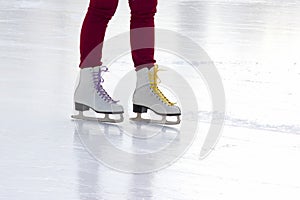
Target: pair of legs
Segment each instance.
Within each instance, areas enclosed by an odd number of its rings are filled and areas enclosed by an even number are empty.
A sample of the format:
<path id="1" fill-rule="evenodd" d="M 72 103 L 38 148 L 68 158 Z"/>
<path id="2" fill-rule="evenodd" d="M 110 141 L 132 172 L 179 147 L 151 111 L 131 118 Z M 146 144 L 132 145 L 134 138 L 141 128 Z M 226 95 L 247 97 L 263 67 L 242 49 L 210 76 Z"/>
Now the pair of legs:
<path id="1" fill-rule="evenodd" d="M 81 59 L 80 68 L 94 67 L 102 65 L 101 59 L 102 57 L 102 46 L 104 39 L 107 26 L 110 20 L 114 14 L 118 5 L 118 0 L 90 0 L 88 11 L 84 20 L 81 32 L 80 45 L 80 49 Z M 129 4 L 131 11 L 131 19 L 130 23 L 131 35 L 132 57 L 136 70 L 145 67 L 152 67 L 156 61 L 154 60 L 154 16 L 156 12 L 157 0 L 129 0 Z M 153 27 L 142 31 L 143 32 L 133 34 L 133 29 L 142 28 L 144 27 Z M 139 47 L 147 46 L 147 48 L 133 48 L 136 46 L 141 46 Z M 94 49 L 97 48 L 91 55 L 90 52 Z"/>
<path id="2" fill-rule="evenodd" d="M 102 74 L 108 70 L 103 66 L 101 61 L 102 55 L 102 47 L 107 26 L 115 12 L 118 4 L 118 0 L 90 0 L 90 4 L 82 28 L 80 46 L 81 58 L 80 69 L 80 80 L 76 88 L 74 96 L 75 110 L 79 111 L 78 115 L 71 116 L 76 119 L 95 119 L 102 122 L 119 122 L 123 121 L 123 115 L 124 111 L 123 107 L 111 98 L 102 86 L 103 81 Z M 154 55 L 154 16 L 156 12 L 157 0 L 129 0 L 129 5 L 131 10 L 130 33 L 131 50 L 133 62 L 136 69 L 137 80 L 136 87 L 133 96 L 133 112 L 137 113 L 137 117 L 132 120 L 142 121 L 141 113 L 146 113 L 149 109 L 162 116 L 162 120 L 155 121 L 148 119 L 144 119 L 147 121 L 172 125 L 180 122 L 179 117 L 181 113 L 180 108 L 169 101 L 158 88 L 157 77 L 158 68 L 155 64 Z M 106 114 L 104 118 L 97 119 L 97 118 L 84 116 L 83 112 L 91 109 L 98 113 Z M 174 122 L 166 120 L 166 116 L 177 116 L 177 121 Z M 120 114 L 120 118 L 117 120 L 109 118 L 109 114 Z"/>

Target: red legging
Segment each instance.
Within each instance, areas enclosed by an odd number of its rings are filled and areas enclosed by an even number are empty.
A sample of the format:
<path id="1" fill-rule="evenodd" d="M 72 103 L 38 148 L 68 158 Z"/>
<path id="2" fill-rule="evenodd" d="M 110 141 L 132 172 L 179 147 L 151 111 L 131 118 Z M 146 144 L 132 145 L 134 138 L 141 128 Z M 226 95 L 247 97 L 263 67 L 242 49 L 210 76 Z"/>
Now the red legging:
<path id="1" fill-rule="evenodd" d="M 81 60 L 80 67 L 81 68 L 98 66 L 102 65 L 101 59 L 102 57 L 102 46 L 108 22 L 111 19 L 115 12 L 118 4 L 118 0 L 90 0 L 88 11 L 84 20 L 81 32 L 80 45 Z M 156 62 L 154 59 L 154 28 L 149 28 L 141 34 L 136 35 L 131 34 L 131 46 L 141 45 L 142 47 L 145 42 L 145 46 L 149 47 L 149 42 L 151 48 L 147 48 L 135 50 L 132 50 L 132 58 L 136 69 L 152 66 Z M 154 16 L 156 12 L 157 0 L 129 0 L 129 4 L 131 11 L 131 17 L 130 26 L 131 30 L 144 27 L 154 27 Z M 94 48 L 94 52 L 90 53 Z"/>

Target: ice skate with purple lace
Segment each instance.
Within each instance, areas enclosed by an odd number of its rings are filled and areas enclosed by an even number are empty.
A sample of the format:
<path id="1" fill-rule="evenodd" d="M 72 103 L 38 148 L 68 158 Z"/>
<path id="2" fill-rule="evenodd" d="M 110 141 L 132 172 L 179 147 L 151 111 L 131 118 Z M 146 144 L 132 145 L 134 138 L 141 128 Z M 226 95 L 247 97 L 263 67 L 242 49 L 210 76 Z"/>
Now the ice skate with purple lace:
<path id="1" fill-rule="evenodd" d="M 124 110 L 122 106 L 117 103 L 119 102 L 112 99 L 112 98 L 103 87 L 103 81 L 104 83 L 103 74 L 104 72 L 108 72 L 108 68 L 104 66 L 100 66 L 96 67 L 84 68 L 80 70 L 80 75 L 79 82 L 76 88 L 74 96 L 75 110 L 79 112 L 77 115 L 70 116 L 74 119 L 91 120 L 95 120 L 100 122 L 117 123 L 122 122 L 124 118 L 123 117 Z M 97 113 L 104 114 L 104 117 L 85 116 L 83 113 L 85 111 L 89 111 L 90 109 Z M 110 118 L 110 114 L 114 115 L 116 114 L 121 116 L 118 119 Z"/>

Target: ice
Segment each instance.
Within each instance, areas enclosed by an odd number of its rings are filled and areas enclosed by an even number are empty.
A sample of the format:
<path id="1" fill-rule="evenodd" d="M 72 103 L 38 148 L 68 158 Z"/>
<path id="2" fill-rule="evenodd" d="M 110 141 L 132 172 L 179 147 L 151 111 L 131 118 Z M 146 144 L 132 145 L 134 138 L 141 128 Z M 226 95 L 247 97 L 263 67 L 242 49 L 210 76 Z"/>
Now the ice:
<path id="1" fill-rule="evenodd" d="M 221 137 L 213 152 L 205 160 L 198 160 L 201 146 L 211 118 L 211 108 L 210 97 L 205 85 L 185 62 L 165 52 L 157 52 L 158 63 L 167 66 L 173 66 L 175 70 L 185 75 L 190 83 L 200 85 L 193 88 L 199 100 L 199 108 L 198 112 L 200 123 L 197 136 L 191 147 L 178 161 L 166 168 L 156 172 L 147 174 L 122 173 L 98 162 L 83 144 L 83 138 L 99 152 L 107 147 L 99 145 L 99 140 L 108 134 L 109 141 L 119 148 L 127 151 L 140 153 L 151 152 L 173 140 L 177 131 L 165 129 L 164 134 L 156 136 L 159 142 L 132 142 L 131 135 L 118 133 L 119 128 L 111 125 L 99 125 L 83 122 L 85 131 L 78 133 L 78 126 L 69 118 L 73 112 L 73 92 L 78 72 L 80 27 L 89 1 L 53 0 L 0 0 L 0 56 L 1 60 L 0 77 L 0 160 L 0 199 L 10 200 L 21 199 L 70 199 L 74 200 L 119 199 L 261 199 L 299 199 L 300 195 L 299 173 L 300 139 L 299 105 L 300 65 L 300 2 L 296 0 L 200 0 L 160 1 L 156 18 L 156 27 L 176 31 L 192 39 L 204 49 L 214 62 L 222 78 L 226 94 L 227 108 L 225 123 Z M 107 39 L 127 31 L 129 27 L 129 9 L 127 1 L 120 1 L 116 15 L 111 22 L 106 35 Z M 111 74 L 106 77 L 105 85 L 110 89 L 116 86 L 115 82 L 132 69 L 132 62 L 129 55 L 124 55 L 111 66 Z M 144 134 L 151 134 L 155 128 L 144 127 Z M 166 75 L 162 73 L 161 78 L 163 82 Z M 183 141 L 185 135 L 180 135 Z M 186 49 L 192 53 L 193 49 Z"/>

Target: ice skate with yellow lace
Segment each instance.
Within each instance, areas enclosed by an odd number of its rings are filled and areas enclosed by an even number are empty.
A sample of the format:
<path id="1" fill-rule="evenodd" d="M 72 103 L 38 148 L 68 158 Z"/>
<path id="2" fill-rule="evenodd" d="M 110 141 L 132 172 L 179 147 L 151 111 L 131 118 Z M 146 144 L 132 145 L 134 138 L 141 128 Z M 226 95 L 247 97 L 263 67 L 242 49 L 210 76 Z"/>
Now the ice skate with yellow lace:
<path id="1" fill-rule="evenodd" d="M 133 95 L 133 112 L 138 114 L 135 118 L 131 118 L 131 120 L 136 121 L 150 123 L 154 123 L 170 125 L 175 125 L 180 123 L 180 118 L 181 112 L 180 108 L 173 103 L 169 101 L 158 87 L 159 79 L 157 74 L 159 70 L 157 65 L 155 65 L 149 69 L 147 68 L 143 68 L 137 71 L 137 77 L 136 88 Z M 146 119 L 142 117 L 142 113 L 147 113 L 148 108 L 156 114 L 162 117 L 162 120 Z M 175 116 L 177 120 L 171 121 L 167 121 L 167 116 Z"/>

